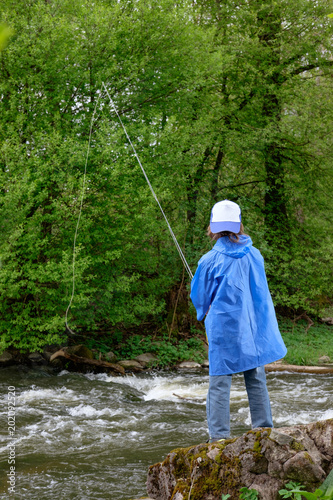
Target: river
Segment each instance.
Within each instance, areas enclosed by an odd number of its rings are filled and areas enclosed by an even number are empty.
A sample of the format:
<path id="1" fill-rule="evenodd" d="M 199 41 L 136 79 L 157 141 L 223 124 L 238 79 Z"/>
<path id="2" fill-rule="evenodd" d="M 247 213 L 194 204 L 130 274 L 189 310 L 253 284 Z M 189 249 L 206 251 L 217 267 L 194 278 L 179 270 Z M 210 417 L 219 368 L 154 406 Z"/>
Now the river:
<path id="1" fill-rule="evenodd" d="M 159 372 L 122 377 L 115 377 L 104 374 L 82 374 L 63 371 L 56 376 L 23 367 L 11 367 L 0 371 L 1 399 L 0 427 L 1 431 L 1 471 L 0 499 L 8 499 L 8 457 L 15 455 L 15 499 L 63 499 L 74 500 L 97 499 L 127 500 L 146 495 L 145 485 L 148 466 L 163 459 L 170 450 L 177 447 L 186 447 L 206 440 L 205 399 L 208 386 L 208 373 Z M 333 376 L 280 373 L 267 374 L 275 427 L 333 418 Z M 233 379 L 231 397 L 232 431 L 233 437 L 241 434 L 250 428 L 250 418 L 242 375 L 235 375 Z M 7 408 L 9 386 L 15 388 L 16 407 L 15 414 L 16 425 L 14 436 L 9 436 Z"/>

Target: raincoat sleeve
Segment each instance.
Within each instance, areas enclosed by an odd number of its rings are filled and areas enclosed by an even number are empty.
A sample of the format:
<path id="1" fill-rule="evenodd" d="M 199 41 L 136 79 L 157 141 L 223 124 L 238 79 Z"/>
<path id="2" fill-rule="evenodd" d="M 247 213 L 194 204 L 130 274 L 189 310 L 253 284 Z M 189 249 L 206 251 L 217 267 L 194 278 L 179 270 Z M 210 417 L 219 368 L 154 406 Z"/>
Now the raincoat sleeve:
<path id="1" fill-rule="evenodd" d="M 218 283 L 214 276 L 209 270 L 209 266 L 204 262 L 200 262 L 191 283 L 191 299 L 196 309 L 197 313 L 197 318 L 199 321 L 203 320 L 208 310 L 214 296 L 214 293 L 218 285 Z"/>

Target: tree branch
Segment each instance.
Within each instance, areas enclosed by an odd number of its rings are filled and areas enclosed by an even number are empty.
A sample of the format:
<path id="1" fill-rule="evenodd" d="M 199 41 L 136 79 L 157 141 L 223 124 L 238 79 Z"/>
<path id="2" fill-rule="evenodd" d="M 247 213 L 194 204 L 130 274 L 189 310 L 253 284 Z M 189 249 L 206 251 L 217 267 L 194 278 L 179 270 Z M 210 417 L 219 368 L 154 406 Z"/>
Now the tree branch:
<path id="1" fill-rule="evenodd" d="M 242 183 L 235 185 L 231 185 L 223 186 L 218 190 L 221 191 L 222 189 L 226 189 L 228 188 L 232 189 L 238 187 L 251 184 L 255 184 L 267 181 L 264 179 L 261 180 L 255 180 Z"/>
<path id="2" fill-rule="evenodd" d="M 333 61 L 327 61 L 323 62 L 319 62 L 315 64 L 311 64 L 304 66 L 301 67 L 291 72 L 290 75 L 295 75 L 300 74 L 306 71 L 309 71 L 316 68 L 327 67 L 333 67 Z"/>

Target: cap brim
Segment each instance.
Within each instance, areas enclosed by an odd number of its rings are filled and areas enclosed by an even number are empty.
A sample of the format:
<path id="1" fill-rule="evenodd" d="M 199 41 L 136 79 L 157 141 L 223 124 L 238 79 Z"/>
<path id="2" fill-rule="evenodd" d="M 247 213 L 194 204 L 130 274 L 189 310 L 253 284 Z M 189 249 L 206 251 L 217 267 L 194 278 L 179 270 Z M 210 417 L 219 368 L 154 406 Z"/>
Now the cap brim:
<path id="1" fill-rule="evenodd" d="M 240 222 L 221 221 L 219 222 L 210 222 L 210 229 L 212 233 L 217 233 L 225 231 L 229 231 L 235 233 L 235 234 L 239 233 L 240 229 Z"/>

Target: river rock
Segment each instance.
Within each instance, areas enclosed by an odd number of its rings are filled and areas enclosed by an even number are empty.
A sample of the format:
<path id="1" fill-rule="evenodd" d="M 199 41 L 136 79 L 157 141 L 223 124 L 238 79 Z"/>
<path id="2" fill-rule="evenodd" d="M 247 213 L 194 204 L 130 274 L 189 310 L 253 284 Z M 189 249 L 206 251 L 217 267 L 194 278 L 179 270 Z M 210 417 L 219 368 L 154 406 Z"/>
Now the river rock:
<path id="1" fill-rule="evenodd" d="M 136 357 L 135 360 L 139 362 L 143 367 L 146 367 L 155 363 L 158 361 L 158 357 L 155 355 L 151 353 L 145 353 Z"/>
<path id="2" fill-rule="evenodd" d="M 122 366 L 126 370 L 134 370 L 134 371 L 143 369 L 142 365 L 137 361 L 133 359 L 134 360 L 122 360 L 118 362 L 118 365 Z"/>
<path id="3" fill-rule="evenodd" d="M 319 363 L 330 363 L 331 361 L 330 357 L 326 355 L 322 356 L 318 359 Z"/>
<path id="4" fill-rule="evenodd" d="M 328 317 L 324 318 L 321 318 L 321 320 L 322 322 L 327 324 L 329 325 L 333 325 L 333 317 Z"/>
<path id="5" fill-rule="evenodd" d="M 110 363 L 116 363 L 117 359 L 117 356 L 111 351 L 108 352 L 103 354 L 102 356 L 102 360 L 104 360 Z"/>
<path id="6" fill-rule="evenodd" d="M 0 356 L 0 367 L 4 366 L 8 366 L 10 364 L 14 361 L 14 359 L 11 353 L 7 351 L 4 351 Z"/>
<path id="7" fill-rule="evenodd" d="M 37 351 L 30 354 L 29 354 L 28 358 L 32 363 L 37 364 L 45 364 L 46 362 L 45 358 Z"/>
<path id="8" fill-rule="evenodd" d="M 201 365 L 200 364 L 193 361 L 184 361 L 177 365 L 178 370 L 179 369 L 200 369 L 201 367 Z"/>
<path id="9" fill-rule="evenodd" d="M 94 355 L 92 351 L 85 346 L 83 345 L 74 345 L 76 346 L 67 347 L 66 349 L 68 353 L 68 354 L 72 354 L 83 358 L 94 359 Z"/>
<path id="10" fill-rule="evenodd" d="M 235 439 L 229 439 L 222 443 L 201 444 L 187 448 L 179 448 L 169 453 L 164 461 L 151 466 L 148 473 L 147 490 L 149 497 L 160 500 L 187 500 L 191 490 L 191 498 L 203 500 L 221 500 L 222 494 L 230 494 L 230 500 L 239 500 L 239 488 L 244 487 L 257 490 L 261 500 L 277 500 L 279 491 L 290 480 L 304 484 L 309 492 L 318 488 L 333 467 L 333 419 L 316 423 L 276 429 L 262 428 L 252 430 Z"/>
<path id="11" fill-rule="evenodd" d="M 209 360 L 207 359 L 202 362 L 204 363 L 201 363 L 201 366 L 204 368 L 209 368 Z"/>

